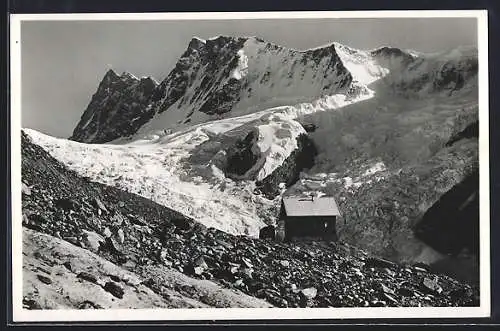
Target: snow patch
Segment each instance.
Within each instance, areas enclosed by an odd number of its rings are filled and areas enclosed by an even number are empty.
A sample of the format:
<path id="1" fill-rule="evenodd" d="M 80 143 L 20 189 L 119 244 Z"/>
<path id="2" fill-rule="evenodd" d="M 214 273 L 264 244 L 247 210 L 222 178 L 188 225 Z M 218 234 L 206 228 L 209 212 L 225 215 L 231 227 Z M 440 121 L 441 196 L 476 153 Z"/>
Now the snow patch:
<path id="1" fill-rule="evenodd" d="M 248 58 L 245 54 L 243 49 L 240 49 L 237 53 L 238 59 L 238 63 L 237 67 L 233 70 L 230 76 L 231 77 L 235 79 L 239 80 L 246 76 L 248 73 Z"/>
<path id="2" fill-rule="evenodd" d="M 282 115 L 266 115 L 259 120 L 265 123 L 255 127 L 254 131 L 257 137 L 256 143 L 253 147 L 253 153 L 259 156 L 256 164 L 243 176 L 246 178 L 254 178 L 260 181 L 269 175 L 280 166 L 291 153 L 298 147 L 297 142 L 298 136 L 307 132 L 304 129 L 298 122 L 289 119 Z"/>

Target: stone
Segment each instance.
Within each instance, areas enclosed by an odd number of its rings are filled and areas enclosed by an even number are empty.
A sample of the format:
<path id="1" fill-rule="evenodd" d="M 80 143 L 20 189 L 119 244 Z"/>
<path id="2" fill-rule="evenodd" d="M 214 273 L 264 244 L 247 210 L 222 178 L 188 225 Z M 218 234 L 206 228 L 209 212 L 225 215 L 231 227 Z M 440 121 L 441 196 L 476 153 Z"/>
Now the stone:
<path id="1" fill-rule="evenodd" d="M 440 286 L 438 282 L 438 278 L 436 277 L 432 279 L 425 277 L 422 281 L 421 286 L 422 290 L 428 293 L 435 294 L 441 294 L 443 291 L 442 287 Z"/>
<path id="2" fill-rule="evenodd" d="M 39 303 L 36 300 L 28 298 L 24 297 L 26 298 L 23 298 L 23 307 L 24 309 L 35 310 L 43 309 Z"/>
<path id="3" fill-rule="evenodd" d="M 29 186 L 23 182 L 22 183 L 22 194 L 29 196 L 31 195 L 31 190 Z"/>
<path id="4" fill-rule="evenodd" d="M 259 238 L 262 239 L 275 240 L 275 235 L 276 237 L 275 231 L 275 227 L 271 225 L 270 225 L 261 229 L 259 233 Z"/>
<path id="5" fill-rule="evenodd" d="M 352 271 L 354 271 L 354 275 L 358 278 L 360 279 L 364 279 L 365 277 L 363 273 L 358 269 L 357 268 L 353 268 Z"/>
<path id="6" fill-rule="evenodd" d="M 244 257 L 242 257 L 241 260 L 242 260 L 242 264 L 246 266 L 245 267 L 249 268 L 253 268 L 253 265 L 250 260 Z"/>
<path id="7" fill-rule="evenodd" d="M 290 262 L 286 260 L 281 260 L 280 262 L 281 266 L 285 267 L 289 267 L 290 266 Z"/>
<path id="8" fill-rule="evenodd" d="M 221 246 L 222 246 L 227 249 L 230 250 L 234 249 L 234 246 L 226 241 L 220 239 L 216 239 L 216 243 L 220 245 Z"/>
<path id="9" fill-rule="evenodd" d="M 414 269 L 420 271 L 429 272 L 430 270 L 430 266 L 427 264 L 422 262 L 418 262 L 414 264 L 413 265 Z"/>
<path id="10" fill-rule="evenodd" d="M 109 274 L 110 279 L 115 282 L 119 283 L 121 281 L 120 277 L 119 277 L 115 275 L 111 274 L 110 276 Z"/>
<path id="11" fill-rule="evenodd" d="M 100 305 L 88 300 L 82 302 L 77 305 L 77 309 L 102 309 L 104 308 Z"/>
<path id="12" fill-rule="evenodd" d="M 370 305 L 374 307 L 386 307 L 387 305 L 388 304 L 384 301 L 379 300 L 375 300 L 370 302 Z"/>
<path id="13" fill-rule="evenodd" d="M 383 284 L 378 283 L 377 287 L 376 285 L 376 289 L 377 289 L 381 292 L 390 294 L 394 294 L 394 290 L 391 289 Z"/>
<path id="14" fill-rule="evenodd" d="M 384 293 L 383 296 L 385 299 L 389 301 L 394 303 L 395 304 L 399 304 L 399 302 L 392 296 L 386 293 Z"/>
<path id="15" fill-rule="evenodd" d="M 240 271 L 244 279 L 252 279 L 253 277 L 253 269 L 251 268 L 242 268 Z"/>
<path id="16" fill-rule="evenodd" d="M 94 197 L 91 202 L 92 206 L 98 210 L 98 211 L 101 210 L 103 212 L 107 213 L 109 212 L 105 205 L 104 204 L 99 198 L 95 197 Z"/>
<path id="17" fill-rule="evenodd" d="M 124 294 L 124 289 L 120 286 L 114 282 L 110 281 L 109 281 L 107 282 L 106 282 L 103 288 L 114 296 L 120 299 L 122 299 Z"/>
<path id="18" fill-rule="evenodd" d="M 388 268 L 395 268 L 396 266 L 397 265 L 393 262 L 380 258 L 371 257 L 371 258 L 366 259 L 365 263 L 365 267 L 369 267 Z"/>
<path id="19" fill-rule="evenodd" d="M 112 236 L 112 233 L 110 229 L 108 228 L 110 227 L 106 227 L 103 232 L 104 237 L 106 237 L 107 238 Z"/>
<path id="20" fill-rule="evenodd" d="M 120 244 L 123 244 L 125 239 L 124 232 L 122 228 L 119 228 L 117 231 L 117 238 Z"/>
<path id="21" fill-rule="evenodd" d="M 130 214 L 126 214 L 127 218 L 132 222 L 130 223 L 140 226 L 146 226 L 147 224 L 143 219 L 137 216 Z"/>
<path id="22" fill-rule="evenodd" d="M 194 273 L 197 275 L 201 275 L 203 274 L 205 269 L 199 266 L 195 267 L 194 268 Z"/>
<path id="23" fill-rule="evenodd" d="M 95 253 L 99 251 L 100 246 L 105 242 L 105 239 L 100 235 L 95 232 L 86 230 L 83 230 L 84 235 L 84 239 L 83 241 L 86 247 L 90 250 Z"/>
<path id="24" fill-rule="evenodd" d="M 301 294 L 306 298 L 310 300 L 311 299 L 315 298 L 317 294 L 317 289 L 313 287 L 309 287 L 301 290 Z"/>
<path id="25" fill-rule="evenodd" d="M 383 271 L 386 274 L 391 277 L 394 277 L 396 274 L 396 272 L 388 268 L 384 268 Z"/>
<path id="26" fill-rule="evenodd" d="M 81 279 L 97 284 L 98 280 L 96 276 L 87 272 L 80 272 L 77 276 L 77 278 Z"/>
<path id="27" fill-rule="evenodd" d="M 72 265 L 70 261 L 67 261 L 63 263 L 63 265 L 67 270 L 72 271 Z"/>
<path id="28" fill-rule="evenodd" d="M 48 277 L 43 275 L 37 274 L 37 276 L 38 280 L 39 280 L 43 283 L 48 285 L 52 283 L 52 280 Z"/>

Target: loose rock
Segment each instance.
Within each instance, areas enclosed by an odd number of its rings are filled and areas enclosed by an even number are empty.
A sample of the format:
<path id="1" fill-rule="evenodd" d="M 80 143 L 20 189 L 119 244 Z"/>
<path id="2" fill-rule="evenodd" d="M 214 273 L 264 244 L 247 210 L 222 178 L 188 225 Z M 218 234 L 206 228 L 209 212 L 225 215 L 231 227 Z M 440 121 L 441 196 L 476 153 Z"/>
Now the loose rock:
<path id="1" fill-rule="evenodd" d="M 114 296 L 120 299 L 122 299 L 124 294 L 124 289 L 120 286 L 114 282 L 110 281 L 105 283 L 104 290 L 105 290 L 110 293 Z"/>

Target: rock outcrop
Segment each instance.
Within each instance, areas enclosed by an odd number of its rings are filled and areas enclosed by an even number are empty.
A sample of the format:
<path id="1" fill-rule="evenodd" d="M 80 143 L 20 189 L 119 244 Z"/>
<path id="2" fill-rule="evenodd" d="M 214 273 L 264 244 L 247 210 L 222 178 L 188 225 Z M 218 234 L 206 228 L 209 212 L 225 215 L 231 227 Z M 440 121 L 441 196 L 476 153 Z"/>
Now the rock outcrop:
<path id="1" fill-rule="evenodd" d="M 136 131 L 150 119 L 154 116 L 154 111 L 149 105 L 152 95 L 156 88 L 157 84 L 152 78 L 148 77 L 139 79 L 128 73 L 117 75 L 111 68 L 105 75 L 78 124 L 75 128 L 72 135 L 69 139 L 77 141 L 83 141 L 91 143 L 104 143 L 122 137 L 127 136 Z"/>

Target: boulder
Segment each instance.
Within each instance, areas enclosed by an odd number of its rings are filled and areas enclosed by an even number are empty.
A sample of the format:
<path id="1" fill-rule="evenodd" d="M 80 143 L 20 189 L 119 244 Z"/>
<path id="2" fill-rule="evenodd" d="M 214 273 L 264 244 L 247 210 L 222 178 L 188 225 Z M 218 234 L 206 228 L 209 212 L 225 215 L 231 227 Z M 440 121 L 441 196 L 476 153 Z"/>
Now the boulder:
<path id="1" fill-rule="evenodd" d="M 365 260 L 365 267 L 370 268 L 368 267 L 385 268 L 389 268 L 389 269 L 397 267 L 395 263 L 381 258 L 371 257 Z"/>
<path id="2" fill-rule="evenodd" d="M 100 305 L 88 300 L 87 300 L 80 303 L 76 306 L 78 310 L 79 309 L 102 309 L 104 308 Z"/>
<path id="3" fill-rule="evenodd" d="M 109 282 L 106 282 L 103 288 L 114 296 L 120 299 L 122 299 L 124 294 L 124 290 L 121 286 L 116 283 L 112 281 L 107 281 Z"/>
<path id="4" fill-rule="evenodd" d="M 301 294 L 307 299 L 310 300 L 315 298 L 317 294 L 317 289 L 313 287 L 309 287 L 301 290 Z"/>
<path id="5" fill-rule="evenodd" d="M 37 276 L 38 280 L 45 284 L 47 284 L 47 285 L 52 283 L 52 280 L 48 277 L 43 275 L 37 274 Z"/>
<path id="6" fill-rule="evenodd" d="M 77 276 L 77 278 L 85 280 L 90 282 L 93 283 L 97 284 L 98 282 L 98 278 L 92 274 L 91 274 L 87 272 L 80 272 Z"/>
<path id="7" fill-rule="evenodd" d="M 426 292 L 432 294 L 441 294 L 443 291 L 442 287 L 439 285 L 438 278 L 436 277 L 432 279 L 426 277 L 422 280 L 421 285 L 421 289 Z"/>
<path id="8" fill-rule="evenodd" d="M 91 202 L 91 205 L 98 210 L 99 214 L 102 212 L 108 213 L 109 212 L 105 205 L 104 204 L 99 198 L 95 197 L 94 197 Z"/>
<path id="9" fill-rule="evenodd" d="M 66 211 L 72 211 L 70 210 L 76 211 L 80 209 L 80 205 L 74 200 L 69 198 L 62 198 L 55 200 L 55 202 L 54 203 L 56 207 L 62 209 Z"/>
<path id="10" fill-rule="evenodd" d="M 82 230 L 84 234 L 84 238 L 83 242 L 87 248 L 91 251 L 95 253 L 99 251 L 100 246 L 105 242 L 105 239 L 100 235 L 95 232 L 86 230 Z"/>
<path id="11" fill-rule="evenodd" d="M 31 190 L 29 186 L 23 182 L 22 185 L 22 194 L 25 195 L 30 196 L 31 194 Z"/>
<path id="12" fill-rule="evenodd" d="M 266 239 L 275 240 L 275 227 L 271 225 L 270 225 L 261 229 L 259 233 L 259 238 L 262 239 Z"/>

